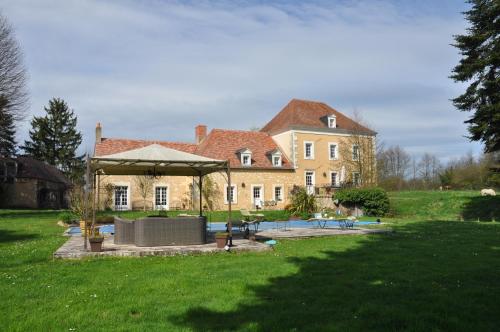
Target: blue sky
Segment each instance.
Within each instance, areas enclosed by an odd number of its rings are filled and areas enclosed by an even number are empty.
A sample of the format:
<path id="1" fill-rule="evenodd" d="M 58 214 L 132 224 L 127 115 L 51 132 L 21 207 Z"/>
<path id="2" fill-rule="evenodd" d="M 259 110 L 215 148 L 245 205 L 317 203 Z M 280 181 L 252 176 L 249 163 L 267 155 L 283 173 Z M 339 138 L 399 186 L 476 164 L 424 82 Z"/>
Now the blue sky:
<path id="1" fill-rule="evenodd" d="M 446 159 L 457 157 L 469 151 L 480 153 L 481 145 L 466 140 L 466 125 L 462 123 L 470 115 L 456 111 L 449 100 L 463 91 L 465 85 L 453 83 L 447 76 L 460 57 L 452 45 L 452 35 L 465 32 L 466 24 L 461 12 L 468 8 L 462 1 L 322 1 L 309 2 L 281 1 L 208 2 L 198 1 L 65 1 L 1 0 L 0 8 L 14 26 L 25 55 L 25 61 L 30 75 L 29 86 L 31 98 L 30 115 L 39 115 L 51 97 L 64 98 L 78 115 L 80 129 L 84 135 L 84 150 L 91 152 L 96 121 L 103 123 L 103 136 L 184 141 L 194 141 L 194 126 L 201 123 L 211 128 L 247 129 L 265 124 L 292 98 L 323 101 L 349 116 L 357 110 L 387 145 L 399 144 L 412 154 L 435 153 Z M 25 140 L 29 124 L 28 120 L 19 130 L 19 140 Z"/>

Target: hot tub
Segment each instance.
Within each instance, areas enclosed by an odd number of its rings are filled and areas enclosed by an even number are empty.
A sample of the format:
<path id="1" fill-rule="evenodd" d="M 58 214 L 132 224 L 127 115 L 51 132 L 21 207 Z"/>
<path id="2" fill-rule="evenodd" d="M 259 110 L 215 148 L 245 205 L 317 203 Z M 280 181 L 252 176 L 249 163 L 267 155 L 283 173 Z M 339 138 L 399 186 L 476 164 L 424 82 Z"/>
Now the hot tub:
<path id="1" fill-rule="evenodd" d="M 133 221 L 115 218 L 115 229 L 114 242 L 117 244 L 134 244 L 142 247 L 165 246 L 201 244 L 206 244 L 206 217 L 147 217 Z"/>

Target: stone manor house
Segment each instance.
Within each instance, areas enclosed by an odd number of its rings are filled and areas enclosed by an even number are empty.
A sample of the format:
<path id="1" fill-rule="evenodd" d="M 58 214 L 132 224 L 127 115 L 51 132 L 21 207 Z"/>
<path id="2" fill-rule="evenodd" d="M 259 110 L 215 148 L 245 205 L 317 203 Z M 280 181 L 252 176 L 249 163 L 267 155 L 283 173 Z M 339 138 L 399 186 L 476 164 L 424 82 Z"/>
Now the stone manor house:
<path id="1" fill-rule="evenodd" d="M 290 191 L 296 186 L 305 186 L 309 193 L 328 198 L 336 188 L 347 185 L 376 184 L 375 146 L 376 133 L 349 118 L 324 103 L 293 99 L 259 131 L 249 131 L 222 129 L 212 129 L 209 133 L 205 125 L 195 126 L 195 143 L 187 143 L 164 141 L 152 141 L 102 137 L 102 128 L 99 123 L 96 128 L 95 156 L 103 156 L 157 144 L 172 149 L 220 160 L 230 160 L 232 185 L 229 189 L 224 175 L 216 173 L 209 175 L 210 179 L 203 182 L 203 187 L 211 191 L 210 207 L 214 209 L 225 209 L 230 198 L 234 209 L 283 209 L 290 201 Z M 196 207 L 197 178 L 177 177 L 166 176 L 156 177 L 146 200 L 140 194 L 138 177 L 134 176 L 111 176 L 101 175 L 98 179 L 101 194 L 99 200 L 102 208 L 126 210 L 131 209 L 142 209 L 145 203 L 148 209 L 188 209 Z"/>

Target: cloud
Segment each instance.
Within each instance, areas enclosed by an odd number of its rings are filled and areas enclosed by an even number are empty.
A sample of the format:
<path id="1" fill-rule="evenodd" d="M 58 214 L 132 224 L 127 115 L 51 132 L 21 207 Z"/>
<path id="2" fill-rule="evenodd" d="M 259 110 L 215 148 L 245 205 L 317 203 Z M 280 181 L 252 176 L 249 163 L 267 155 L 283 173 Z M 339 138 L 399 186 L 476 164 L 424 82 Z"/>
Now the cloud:
<path id="1" fill-rule="evenodd" d="M 449 100 L 464 89 L 447 78 L 459 58 L 451 43 L 453 34 L 464 32 L 465 24 L 459 9 L 450 1 L 421 3 L 388 1 L 318 2 L 303 4 L 283 1 L 271 3 L 255 1 L 236 4 L 231 2 L 111 1 L 20 1 L 6 2 L 3 9 L 15 27 L 24 50 L 29 71 L 33 114 L 39 114 L 49 99 L 55 96 L 65 98 L 79 116 L 79 124 L 84 134 L 84 148 L 91 152 L 95 122 L 103 123 L 104 135 L 110 137 L 148 138 L 171 140 L 193 140 L 195 124 L 204 123 L 210 127 L 244 129 L 264 124 L 292 98 L 322 100 L 347 115 L 357 108 L 387 144 L 402 144 L 412 152 L 431 151 L 447 158 L 470 149 L 480 151 L 479 145 L 469 143 L 463 137 L 466 132 L 463 122 L 467 115 L 454 110 Z M 26 138 L 27 124 L 21 129 L 20 138 Z"/>

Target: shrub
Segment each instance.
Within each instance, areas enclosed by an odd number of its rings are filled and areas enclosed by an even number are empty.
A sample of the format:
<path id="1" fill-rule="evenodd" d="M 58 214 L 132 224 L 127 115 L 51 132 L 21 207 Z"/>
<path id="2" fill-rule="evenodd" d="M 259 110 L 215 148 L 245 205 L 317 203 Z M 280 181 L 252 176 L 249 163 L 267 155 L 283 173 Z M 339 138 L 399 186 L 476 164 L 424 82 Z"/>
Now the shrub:
<path id="1" fill-rule="evenodd" d="M 315 196 L 308 194 L 306 188 L 302 187 L 295 186 L 290 193 L 291 195 L 291 205 L 289 208 L 289 212 L 293 215 L 297 216 L 301 216 L 305 213 L 309 214 L 315 212 L 317 209 L 317 205 Z"/>
<path id="2" fill-rule="evenodd" d="M 59 214 L 59 220 L 60 220 L 66 224 L 70 224 L 75 220 L 78 218 L 73 214 L 70 212 L 63 212 Z"/>
<path id="3" fill-rule="evenodd" d="M 358 205 L 362 207 L 365 214 L 371 216 L 384 216 L 388 212 L 390 207 L 388 195 L 387 195 L 386 191 L 380 188 L 374 188 L 358 189 L 355 188 L 351 189 L 341 189 L 334 194 L 333 199 L 337 199 L 341 204 L 348 206 Z"/>

